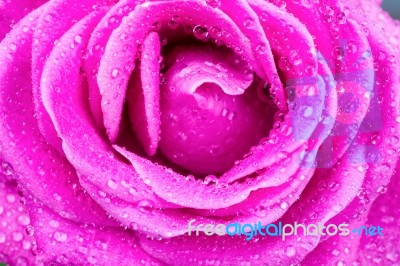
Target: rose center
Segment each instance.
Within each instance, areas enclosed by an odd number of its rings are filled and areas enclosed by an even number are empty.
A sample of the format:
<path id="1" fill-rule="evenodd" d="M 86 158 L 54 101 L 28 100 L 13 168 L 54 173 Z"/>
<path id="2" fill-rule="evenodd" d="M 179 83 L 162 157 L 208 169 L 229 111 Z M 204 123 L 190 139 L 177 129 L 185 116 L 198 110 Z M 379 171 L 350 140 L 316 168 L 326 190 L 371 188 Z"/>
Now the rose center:
<path id="1" fill-rule="evenodd" d="M 160 147 L 163 154 L 173 163 L 191 172 L 199 174 L 221 174 L 233 166 L 234 162 L 242 158 L 263 137 L 267 136 L 271 127 L 274 114 L 270 105 L 261 100 L 257 92 L 258 83 L 253 81 L 253 76 L 234 55 L 226 51 L 217 51 L 209 47 L 200 47 L 178 52 L 173 55 L 174 64 L 166 73 L 166 82 L 161 89 L 161 136 Z"/>

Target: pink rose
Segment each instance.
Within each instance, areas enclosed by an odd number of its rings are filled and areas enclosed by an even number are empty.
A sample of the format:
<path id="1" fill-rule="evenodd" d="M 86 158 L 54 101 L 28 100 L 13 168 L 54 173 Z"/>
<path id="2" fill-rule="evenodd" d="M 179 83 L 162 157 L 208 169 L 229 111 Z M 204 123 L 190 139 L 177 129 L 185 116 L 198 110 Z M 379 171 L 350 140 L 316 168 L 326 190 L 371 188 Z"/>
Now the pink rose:
<path id="1" fill-rule="evenodd" d="M 400 217 L 399 198 L 400 177 L 394 173 L 399 155 L 400 137 L 400 67 L 399 56 L 400 26 L 379 8 L 379 1 L 318 1 L 248 0 L 80 1 L 76 0 L 26 1 L 0 1 L 0 164 L 0 261 L 13 265 L 382 265 L 399 264 Z M 216 230 L 234 225 L 280 224 L 346 225 L 350 235 L 324 233 L 288 235 L 284 238 L 271 235 L 230 236 L 228 230 L 218 234 Z M 372 237 L 352 230 L 363 226 L 376 232 Z"/>

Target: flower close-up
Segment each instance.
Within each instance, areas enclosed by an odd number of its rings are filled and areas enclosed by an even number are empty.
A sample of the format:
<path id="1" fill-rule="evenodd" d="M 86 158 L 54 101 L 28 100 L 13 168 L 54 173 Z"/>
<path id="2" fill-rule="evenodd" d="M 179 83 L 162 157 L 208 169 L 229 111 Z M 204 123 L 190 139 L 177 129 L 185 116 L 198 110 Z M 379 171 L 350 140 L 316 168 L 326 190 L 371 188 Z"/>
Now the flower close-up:
<path id="1" fill-rule="evenodd" d="M 375 0 L 12 0 L 0 1 L 0 265 L 17 266 L 28 265 L 204 265 L 329 266 L 400 265 L 400 48 L 400 21 L 395 18 L 400 12 L 400 3 Z"/>

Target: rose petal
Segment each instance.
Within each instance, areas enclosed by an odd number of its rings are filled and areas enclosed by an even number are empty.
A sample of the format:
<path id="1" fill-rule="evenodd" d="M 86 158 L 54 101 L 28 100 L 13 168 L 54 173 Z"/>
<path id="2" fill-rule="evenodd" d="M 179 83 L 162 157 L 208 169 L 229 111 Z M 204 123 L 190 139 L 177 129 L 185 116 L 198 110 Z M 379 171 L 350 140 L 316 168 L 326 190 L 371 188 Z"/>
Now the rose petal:
<path id="1" fill-rule="evenodd" d="M 26 15 L 47 1 L 45 0 L 34 0 L 30 1 L 18 0 L 11 1 L 2 1 L 0 4 L 0 42 L 4 38 L 7 33 L 11 30 L 13 25 L 14 25 Z"/>
<path id="2" fill-rule="evenodd" d="M 269 42 L 265 35 L 260 22 L 258 14 L 252 9 L 247 1 L 235 0 L 221 0 L 221 10 L 225 13 L 237 24 L 240 29 L 249 39 L 256 63 L 260 65 L 262 72 L 258 73 L 263 80 L 268 80 L 271 84 L 271 85 L 275 90 L 274 94 L 278 108 L 287 111 L 286 99 L 286 95 L 280 80 L 278 74 Z M 260 54 L 260 46 L 262 46 L 263 52 Z"/>
<path id="3" fill-rule="evenodd" d="M 40 90 L 41 77 L 46 60 L 54 47 L 54 43 L 73 25 L 79 20 L 89 13 L 98 2 L 94 0 L 91 0 L 82 2 L 75 0 L 69 0 L 67 1 L 60 0 L 50 1 L 43 10 L 38 19 L 37 28 L 41 30 L 34 30 L 33 37 L 32 70 L 33 68 L 32 79 L 33 93 L 35 108 L 35 113 L 38 118 L 38 124 L 41 133 L 48 142 L 62 154 L 61 139 L 58 137 L 51 120 L 43 105 Z M 78 35 L 75 41 L 76 43 L 80 42 L 80 38 Z M 64 7 L 68 5 L 68 9 Z"/>
<path id="4" fill-rule="evenodd" d="M 99 227 L 89 224 L 77 224 L 61 217 L 46 207 L 29 200 L 28 204 L 33 226 L 35 230 L 35 236 L 39 253 L 38 260 L 46 265 L 53 263 L 63 264 L 94 265 L 113 265 L 117 264 L 122 265 L 142 264 L 147 265 L 160 265 L 156 260 L 151 257 L 138 246 L 135 236 L 132 232 L 118 228 L 108 227 Z"/>
<path id="5" fill-rule="evenodd" d="M 160 82 L 160 65 L 159 61 L 161 49 L 158 33 L 150 33 L 146 38 L 143 45 L 143 50 L 141 56 L 140 77 L 134 76 L 132 77 L 127 94 L 127 98 L 131 123 L 132 127 L 141 143 L 144 147 L 148 155 L 153 156 L 156 152 L 160 136 L 160 90 L 159 86 Z"/>
<path id="6" fill-rule="evenodd" d="M 122 18 L 130 13 L 137 4 L 136 1 L 126 0 L 122 0 L 117 3 L 108 11 L 106 16 L 104 16 L 93 31 L 91 35 L 87 49 L 88 53 L 84 63 L 84 68 L 88 79 L 90 107 L 94 118 L 96 122 L 97 127 L 102 129 L 104 128 L 103 119 L 103 114 L 101 108 L 101 97 L 98 84 L 97 83 L 97 74 L 101 59 L 104 53 L 104 50 L 112 32 L 119 26 L 122 21 Z M 121 34 L 120 38 L 125 38 Z"/>
<path id="7" fill-rule="evenodd" d="M 45 66 L 43 74 L 46 78 L 42 80 L 41 87 L 44 104 L 60 136 L 63 140 L 63 148 L 67 157 L 75 166 L 80 178 L 80 182 L 94 200 L 100 204 L 107 212 L 127 226 L 143 229 L 147 227 L 148 232 L 153 235 L 173 236 L 184 232 L 187 219 L 183 213 L 175 210 L 167 211 L 159 210 L 159 208 L 176 208 L 176 205 L 168 203 L 157 197 L 137 175 L 132 168 L 123 163 L 114 153 L 97 130 L 84 97 L 85 86 L 84 77 L 78 73 L 83 60 L 79 57 L 89 40 L 89 34 L 102 13 L 93 13 L 75 25 L 62 37 L 50 56 Z M 70 44 L 78 33 L 82 38 L 81 43 L 71 48 Z M 175 227 L 169 228 L 172 222 Z M 62 69 L 59 64 L 63 65 Z"/>
<path id="8" fill-rule="evenodd" d="M 167 57 L 167 61 L 174 61 L 165 74 L 165 83 L 162 89 L 161 103 L 162 119 L 160 150 L 170 161 L 194 173 L 209 174 L 221 173 L 233 166 L 235 161 L 239 159 L 269 131 L 274 110 L 259 98 L 255 83 L 250 87 L 253 75 L 246 73 L 245 65 L 238 63 L 236 55 L 228 50 L 200 47 L 181 47 L 173 52 L 172 58 Z M 241 138 L 240 142 L 234 141 Z"/>
<path id="9" fill-rule="evenodd" d="M 173 6 L 168 2 L 149 2 L 142 4 L 131 13 L 122 23 L 120 27 L 113 32 L 108 43 L 103 57 L 101 61 L 98 77 L 98 82 L 102 99 L 102 106 L 104 117 L 104 122 L 108 136 L 113 143 L 118 135 L 124 99 L 129 77 L 134 67 L 134 58 L 138 48 L 131 43 L 142 43 L 149 32 L 152 30 L 154 22 L 164 23 L 168 22 L 170 18 L 176 15 L 181 16 L 181 23 L 195 23 L 200 25 L 217 26 L 223 28 L 231 34 L 223 35 L 219 38 L 228 45 L 234 45 L 241 49 L 243 56 L 250 65 L 254 65 L 254 60 L 247 43 L 247 38 L 240 33 L 239 30 L 226 15 L 219 11 L 203 5 L 196 1 L 175 1 Z M 151 14 L 152 20 L 148 20 L 148 14 Z M 121 40 L 120 35 L 127 36 Z M 122 49 L 125 47 L 131 47 L 131 49 Z M 188 17 L 191 18 L 189 22 Z"/>
<path id="10" fill-rule="evenodd" d="M 35 249 L 34 240 L 32 236 L 33 230 L 29 216 L 25 206 L 21 202 L 21 198 L 18 194 L 17 189 L 16 182 L 10 179 L 6 176 L 0 173 L 0 242 L 0 262 L 9 264 L 10 265 L 35 265 L 35 258 L 33 255 Z M 5 162 L 0 160 L 3 170 Z"/>
<path id="11" fill-rule="evenodd" d="M 61 156 L 56 150 L 47 143 L 40 133 L 34 115 L 34 108 L 32 102 L 31 65 L 32 31 L 25 32 L 25 27 L 30 26 L 36 22 L 45 5 L 24 18 L 1 43 L 1 47 L 8 47 L 0 50 L 0 58 L 6 59 L 0 66 L 0 112 L 4 114 L 1 118 L 0 137 L 1 155 L 14 169 L 14 176 L 23 187 L 31 191 L 35 197 L 47 204 L 55 211 L 64 215 L 62 216 L 78 221 L 95 222 L 101 224 L 107 224 L 114 223 L 109 221 L 104 212 L 81 188 L 74 169 L 65 158 Z"/>

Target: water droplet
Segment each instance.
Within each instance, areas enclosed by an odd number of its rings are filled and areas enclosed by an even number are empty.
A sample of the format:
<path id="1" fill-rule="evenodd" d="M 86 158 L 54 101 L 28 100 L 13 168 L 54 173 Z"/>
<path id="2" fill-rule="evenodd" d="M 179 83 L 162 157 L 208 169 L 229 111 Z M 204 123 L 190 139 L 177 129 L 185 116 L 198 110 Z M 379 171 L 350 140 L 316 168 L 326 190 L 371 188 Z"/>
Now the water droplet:
<path id="1" fill-rule="evenodd" d="M 282 56 L 279 60 L 278 65 L 281 70 L 286 71 L 290 70 L 290 63 L 288 59 L 289 58 L 283 57 Z"/>
<path id="2" fill-rule="evenodd" d="M 213 8 L 217 8 L 221 6 L 221 1 L 219 0 L 206 0 L 206 3 Z"/>
<path id="3" fill-rule="evenodd" d="M 129 193 L 132 195 L 136 195 L 137 194 L 137 190 L 134 188 L 132 186 L 129 190 Z"/>
<path id="4" fill-rule="evenodd" d="M 364 167 L 361 165 L 359 166 L 358 166 L 357 170 L 361 173 L 364 171 Z"/>
<path id="5" fill-rule="evenodd" d="M 14 203 L 16 199 L 15 195 L 10 194 L 6 196 L 6 200 L 10 203 Z"/>
<path id="6" fill-rule="evenodd" d="M 111 179 L 109 180 L 108 180 L 107 184 L 109 188 L 114 189 L 118 188 L 117 187 L 117 184 L 115 180 Z"/>
<path id="7" fill-rule="evenodd" d="M 336 59 L 338 60 L 342 60 L 344 55 L 344 52 L 342 47 L 340 47 L 338 46 L 334 48 L 332 52 L 332 56 Z"/>
<path id="8" fill-rule="evenodd" d="M 337 256 L 341 255 L 340 254 L 340 251 L 336 249 L 335 248 L 332 252 L 332 255 Z"/>
<path id="9" fill-rule="evenodd" d="M 44 20 L 48 22 L 52 21 L 53 17 L 51 14 L 47 14 L 44 19 L 46 19 Z"/>
<path id="10" fill-rule="evenodd" d="M 264 44 L 259 44 L 258 46 L 257 44 L 256 51 L 256 52 L 262 55 L 266 53 L 267 51 L 266 45 Z"/>
<path id="11" fill-rule="evenodd" d="M 290 245 L 291 246 L 287 246 L 285 252 L 288 257 L 293 257 L 296 253 L 296 249 L 295 247 Z"/>
<path id="12" fill-rule="evenodd" d="M 356 44 L 351 42 L 349 43 L 348 43 L 347 47 L 347 51 L 350 53 L 356 53 L 358 49 Z"/>
<path id="13" fill-rule="evenodd" d="M 6 239 L 6 235 L 5 234 L 0 232 L 0 244 L 5 243 Z"/>
<path id="14" fill-rule="evenodd" d="M 290 62 L 295 66 L 297 66 L 301 65 L 302 61 L 302 59 L 301 59 L 298 51 L 294 50 L 290 52 L 289 57 Z"/>
<path id="15" fill-rule="evenodd" d="M 12 235 L 14 241 L 16 242 L 20 242 L 23 238 L 23 234 L 20 232 L 14 232 Z"/>
<path id="16" fill-rule="evenodd" d="M 139 210 L 144 213 L 151 213 L 153 209 L 154 203 L 152 201 L 144 199 L 144 200 L 139 201 L 138 206 Z"/>
<path id="17" fill-rule="evenodd" d="M 29 236 L 33 236 L 34 234 L 34 230 L 33 226 L 29 225 L 28 225 L 25 230 L 27 235 Z"/>
<path id="18" fill-rule="evenodd" d="M 329 185 L 329 190 L 335 192 L 333 191 L 337 191 L 340 187 L 340 183 L 339 183 L 336 181 L 332 181 Z"/>
<path id="19" fill-rule="evenodd" d="M 309 106 L 305 108 L 303 114 L 304 117 L 310 117 L 312 115 L 313 111 L 313 107 Z"/>
<path id="20" fill-rule="evenodd" d="M 254 27 L 254 20 L 250 18 L 247 18 L 244 23 L 245 28 L 250 29 Z"/>
<path id="21" fill-rule="evenodd" d="M 350 249 L 346 247 L 345 249 L 344 247 L 344 253 L 346 254 L 350 254 Z"/>
<path id="22" fill-rule="evenodd" d="M 231 121 L 233 121 L 234 118 L 235 120 L 236 114 L 235 112 L 231 112 L 228 116 L 228 120 Z"/>
<path id="23" fill-rule="evenodd" d="M 154 22 L 152 25 L 153 30 L 157 31 L 161 29 L 161 23 L 159 22 Z"/>
<path id="24" fill-rule="evenodd" d="M 338 261 L 337 264 L 337 266 L 345 266 L 344 262 L 342 261 Z"/>
<path id="25" fill-rule="evenodd" d="M 210 185 L 217 184 L 218 184 L 218 178 L 216 176 L 212 175 L 209 175 L 204 179 L 203 184 L 207 185 L 212 184 Z"/>
<path id="26" fill-rule="evenodd" d="M 207 28 L 206 28 L 202 26 L 198 25 L 193 28 L 193 33 L 195 37 L 196 38 L 200 40 L 206 40 L 208 37 L 208 32 Z"/>
<path id="27" fill-rule="evenodd" d="M 55 239 L 59 242 L 65 242 L 67 240 L 68 236 L 65 232 L 58 232 L 58 231 L 54 233 L 54 239 Z"/>
<path id="28" fill-rule="evenodd" d="M 19 221 L 17 222 L 21 225 L 25 226 L 29 225 L 30 221 L 30 219 L 28 215 L 23 215 L 25 214 L 21 215 L 20 215 L 17 220 Z"/>
<path id="29" fill-rule="evenodd" d="M 175 30 L 173 29 L 177 29 L 179 25 L 176 21 L 172 20 L 168 22 L 168 26 L 169 28 Z"/>
<path id="30" fill-rule="evenodd" d="M 383 186 L 380 186 L 377 190 L 377 192 L 383 194 L 387 192 L 387 187 L 382 185 Z"/>
<path id="31" fill-rule="evenodd" d="M 284 210 L 288 208 L 289 204 L 287 202 L 283 202 L 282 204 L 281 202 L 280 208 Z"/>
<path id="32" fill-rule="evenodd" d="M 79 44 L 82 42 L 82 36 L 81 35 L 77 35 L 74 37 L 74 41 Z"/>
<path id="33" fill-rule="evenodd" d="M 54 228 L 58 228 L 59 226 L 59 222 L 55 220 L 50 220 L 49 223 L 50 226 Z M 38 210 L 38 213 L 42 213 L 43 212 Z"/>
<path id="34" fill-rule="evenodd" d="M 114 68 L 111 73 L 112 78 L 114 78 L 118 77 L 118 76 L 120 72 L 120 70 L 118 68 Z"/>
<path id="35" fill-rule="evenodd" d="M 9 176 L 13 175 L 14 171 L 13 168 L 11 164 L 7 162 L 2 162 L 1 165 L 1 171 L 4 175 Z"/>
<path id="36" fill-rule="evenodd" d="M 118 27 L 119 23 L 120 20 L 118 16 L 111 16 L 108 21 L 108 27 L 114 29 Z"/>
<path id="37" fill-rule="evenodd" d="M 268 211 L 266 207 L 264 206 L 257 206 L 254 211 L 254 213 L 257 217 L 261 217 L 261 218 L 266 216 L 268 213 Z"/>

